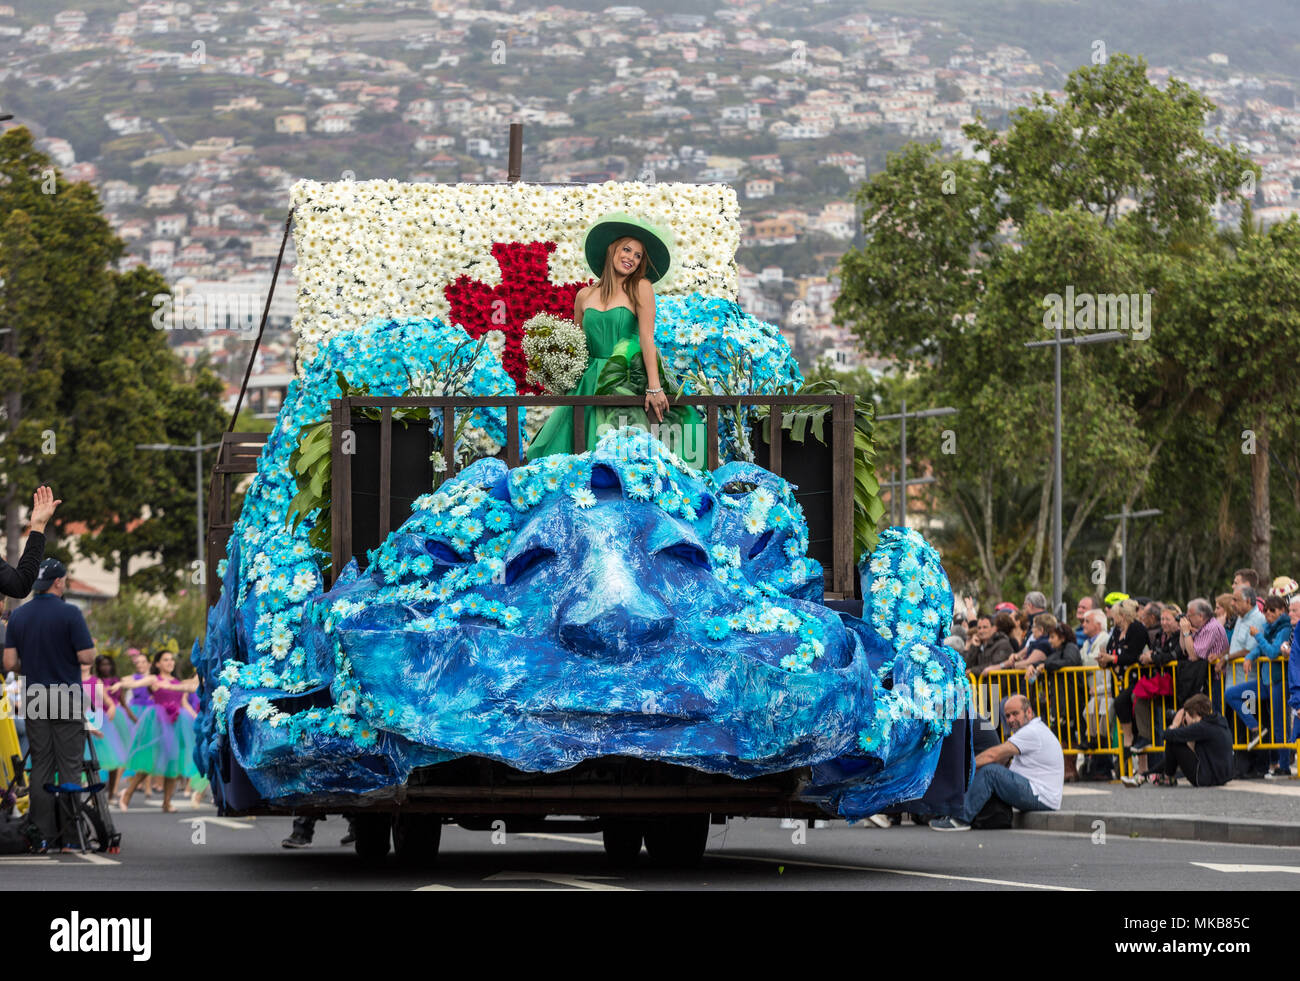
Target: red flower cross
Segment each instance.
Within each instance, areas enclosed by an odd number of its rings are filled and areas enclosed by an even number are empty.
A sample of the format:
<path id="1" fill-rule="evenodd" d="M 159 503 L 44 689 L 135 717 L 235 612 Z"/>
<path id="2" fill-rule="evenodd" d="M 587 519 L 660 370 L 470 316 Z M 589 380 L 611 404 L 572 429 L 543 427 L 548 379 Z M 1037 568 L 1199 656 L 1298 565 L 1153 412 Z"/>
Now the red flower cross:
<path id="1" fill-rule="evenodd" d="M 551 241 L 526 242 L 495 242 L 490 250 L 502 272 L 501 285 L 491 286 L 462 274 L 443 290 L 450 304 L 450 318 L 463 327 L 473 339 L 491 330 L 503 330 L 506 340 L 503 362 L 504 370 L 514 379 L 520 394 L 538 394 L 541 388 L 526 381 L 526 363 L 522 349 L 523 323 L 542 312 L 571 318 L 577 291 L 592 280 L 555 285 L 548 280 L 549 256 L 558 247 Z"/>

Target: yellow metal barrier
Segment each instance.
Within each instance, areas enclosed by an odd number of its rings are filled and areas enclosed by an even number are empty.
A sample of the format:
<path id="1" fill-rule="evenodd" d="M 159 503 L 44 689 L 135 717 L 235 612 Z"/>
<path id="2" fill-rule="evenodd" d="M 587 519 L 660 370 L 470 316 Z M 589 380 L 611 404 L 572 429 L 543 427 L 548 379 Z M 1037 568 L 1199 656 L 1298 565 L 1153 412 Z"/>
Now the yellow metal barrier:
<path id="1" fill-rule="evenodd" d="M 1091 667 L 1069 667 L 1038 675 L 1030 684 L 1023 669 L 999 669 L 980 676 L 967 672 L 974 707 L 981 715 L 997 720 L 1000 739 L 1007 737 L 997 706 L 1012 693 L 1028 696 L 1035 711 L 1052 730 L 1066 752 L 1088 755 L 1109 755 L 1118 759 L 1120 776 L 1134 775 L 1134 759 L 1124 752 L 1124 744 L 1113 702 L 1120 690 L 1131 690 L 1139 678 L 1169 674 L 1171 693 L 1132 700 L 1134 729 L 1150 741 L 1150 752 L 1164 752 L 1163 732 L 1177 711 L 1178 671 L 1187 662 L 1174 662 L 1167 666 L 1131 665 L 1124 672 L 1120 686 L 1111 668 Z M 1287 657 L 1257 658 L 1247 694 L 1253 693 L 1254 717 L 1269 732 L 1256 748 L 1268 750 L 1295 750 L 1300 757 L 1300 740 L 1290 741 L 1290 711 L 1286 703 Z M 1245 750 L 1250 737 L 1244 723 L 1226 699 L 1233 677 L 1245 676 L 1238 657 L 1217 677 L 1211 664 L 1206 684 L 1217 711 L 1226 716 L 1232 728 L 1234 750 Z M 1300 778 L 1300 758 L 1292 762 L 1293 779 Z M 1276 692 L 1281 701 L 1280 708 L 1273 705 L 1271 699 Z M 1265 665 L 1272 681 L 1264 685 Z"/>
<path id="2" fill-rule="evenodd" d="M 15 758 L 21 763 L 22 755 L 16 727 L 14 708 L 0 678 L 0 791 L 7 789 L 14 779 L 14 766 L 12 762 Z M 17 800 L 19 813 L 25 812 L 27 799 L 25 794 Z"/>
<path id="3" fill-rule="evenodd" d="M 1114 713 L 1114 679 L 1110 669 L 1091 667 L 1068 667 L 1037 675 L 1033 682 L 1029 682 L 1023 669 L 999 669 L 977 677 L 969 672 L 967 676 L 972 688 L 972 704 L 980 714 L 996 720 L 1000 739 L 1005 740 L 1008 735 L 997 708 L 1003 700 L 1014 693 L 1028 697 L 1036 713 L 1054 733 L 1066 753 L 1089 755 L 1109 755 L 1123 762 L 1122 746 Z"/>

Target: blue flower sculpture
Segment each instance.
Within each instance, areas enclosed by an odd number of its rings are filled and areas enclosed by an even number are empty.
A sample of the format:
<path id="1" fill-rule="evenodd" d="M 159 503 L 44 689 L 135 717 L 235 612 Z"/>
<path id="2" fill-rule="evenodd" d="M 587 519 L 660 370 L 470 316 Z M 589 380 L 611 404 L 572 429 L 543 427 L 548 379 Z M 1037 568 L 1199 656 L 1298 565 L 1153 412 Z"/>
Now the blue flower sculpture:
<path id="1" fill-rule="evenodd" d="M 862 571 L 873 601 L 863 619 L 832 612 L 822 602 L 822 568 L 807 556 L 808 526 L 787 482 L 751 464 L 732 462 L 712 472 L 694 471 L 649 433 L 629 427 L 606 434 L 588 454 L 550 456 L 512 470 L 495 458 L 478 461 L 416 502 L 409 517 L 369 557 L 364 573 L 351 561 L 326 594 L 307 534 L 313 515 L 294 531 L 283 514 L 294 487 L 286 465 L 299 426 L 325 416 L 336 370 L 369 380 L 376 394 L 402 390 L 404 358 L 447 356 L 464 334 L 437 321 L 382 323 L 328 342 L 291 392 L 266 448 L 228 548 L 221 596 L 193 660 L 204 677 L 197 760 L 223 802 L 238 808 L 260 801 L 291 803 L 348 794 L 396 792 L 413 768 L 469 754 L 532 772 L 554 772 L 591 758 L 614 755 L 666 761 L 741 778 L 809 766 L 814 776 L 805 798 L 854 819 L 924 791 L 952 716 L 939 695 L 961 689 L 962 666 L 937 643 L 951 611 L 951 594 L 936 554 L 916 533 L 890 530 Z M 514 388 L 498 365 L 487 363 L 473 382 L 483 395 Z M 481 426 L 504 437 L 498 418 L 485 412 Z"/>

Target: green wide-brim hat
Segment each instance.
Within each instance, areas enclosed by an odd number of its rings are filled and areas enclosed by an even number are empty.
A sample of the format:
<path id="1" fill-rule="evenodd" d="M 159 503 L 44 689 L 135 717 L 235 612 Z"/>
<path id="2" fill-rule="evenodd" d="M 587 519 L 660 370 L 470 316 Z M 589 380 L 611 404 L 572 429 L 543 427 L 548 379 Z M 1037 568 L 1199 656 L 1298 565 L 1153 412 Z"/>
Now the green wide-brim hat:
<path id="1" fill-rule="evenodd" d="M 606 254 L 611 243 L 624 236 L 633 236 L 642 243 L 646 251 L 647 263 L 646 278 L 655 283 L 668 272 L 673 260 L 673 241 L 671 231 L 658 227 L 647 220 L 624 212 L 611 212 L 600 217 L 585 231 L 582 242 L 582 249 L 590 268 L 597 277 L 602 275 Z"/>

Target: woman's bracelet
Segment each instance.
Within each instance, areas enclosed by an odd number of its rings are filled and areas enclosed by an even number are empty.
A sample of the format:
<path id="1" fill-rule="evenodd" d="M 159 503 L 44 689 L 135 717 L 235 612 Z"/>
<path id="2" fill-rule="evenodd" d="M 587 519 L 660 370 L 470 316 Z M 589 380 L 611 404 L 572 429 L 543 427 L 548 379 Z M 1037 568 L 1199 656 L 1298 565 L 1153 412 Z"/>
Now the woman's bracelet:
<path id="1" fill-rule="evenodd" d="M 664 390 L 661 386 L 657 388 L 646 388 L 646 394 L 662 394 Z"/>

